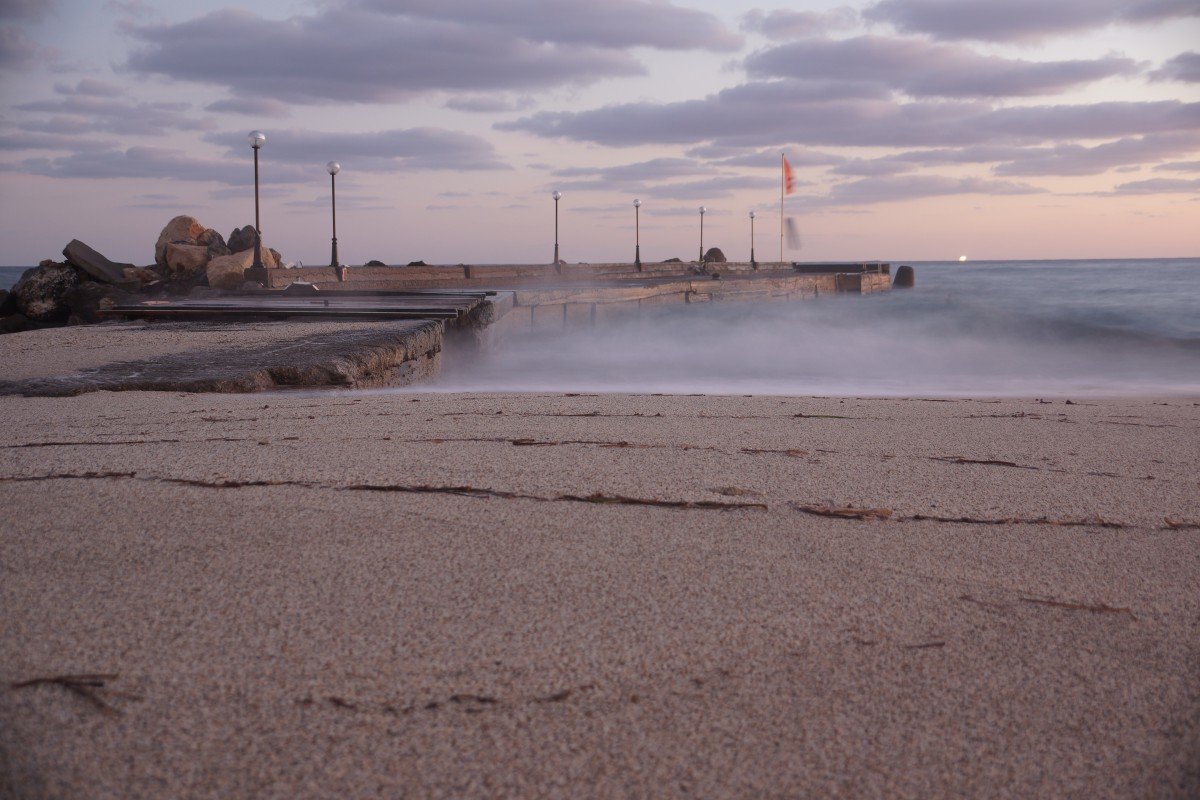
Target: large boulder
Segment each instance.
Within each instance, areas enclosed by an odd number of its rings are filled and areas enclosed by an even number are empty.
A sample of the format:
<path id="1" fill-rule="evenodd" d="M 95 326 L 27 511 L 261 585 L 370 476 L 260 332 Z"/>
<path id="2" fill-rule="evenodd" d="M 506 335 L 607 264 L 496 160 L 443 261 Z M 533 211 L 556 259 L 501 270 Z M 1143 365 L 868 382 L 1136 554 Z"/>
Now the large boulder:
<path id="1" fill-rule="evenodd" d="M 197 238 L 197 244 L 205 246 L 208 250 L 209 258 L 232 254 L 232 250 L 228 246 L 221 234 L 214 229 L 208 229 Z"/>
<path id="2" fill-rule="evenodd" d="M 66 264 L 50 264 L 26 270 L 12 291 L 16 296 L 19 310 L 25 317 L 38 322 L 58 322 L 65 321 L 70 313 L 64 298 L 67 292 L 79 284 L 81 280 L 76 269 Z"/>
<path id="3" fill-rule="evenodd" d="M 7 290 L 0 290 L 0 317 L 19 313 L 16 295 Z"/>
<path id="4" fill-rule="evenodd" d="M 238 253 L 253 248 L 255 243 L 256 233 L 254 226 L 247 225 L 243 227 L 235 229 L 231 233 L 227 241 L 227 246 L 232 253 Z"/>
<path id="5" fill-rule="evenodd" d="M 121 263 L 114 263 L 88 245 L 74 238 L 62 251 L 67 262 L 80 269 L 94 280 L 109 284 L 119 284 L 125 281 L 123 270 L 134 265 Z"/>
<path id="6" fill-rule="evenodd" d="M 210 259 L 209 251 L 207 246 L 198 244 L 184 244 L 173 242 L 167 244 L 164 249 L 164 259 L 169 277 L 174 280 L 189 279 L 203 272 Z"/>
<path id="7" fill-rule="evenodd" d="M 726 255 L 718 248 L 712 247 L 703 255 L 703 263 L 727 263 Z"/>
<path id="8" fill-rule="evenodd" d="M 155 262 L 165 267 L 165 249 L 167 244 L 177 242 L 187 244 L 197 244 L 199 238 L 207 229 L 194 217 L 183 215 L 173 218 L 162 230 L 155 245 Z"/>
<path id="9" fill-rule="evenodd" d="M 206 269 L 209 286 L 215 289 L 239 289 L 245 281 L 244 272 L 252 266 L 255 252 L 251 249 L 211 259 L 208 263 Z M 265 268 L 270 269 L 277 267 L 270 250 L 264 247 L 262 253 L 262 260 Z"/>

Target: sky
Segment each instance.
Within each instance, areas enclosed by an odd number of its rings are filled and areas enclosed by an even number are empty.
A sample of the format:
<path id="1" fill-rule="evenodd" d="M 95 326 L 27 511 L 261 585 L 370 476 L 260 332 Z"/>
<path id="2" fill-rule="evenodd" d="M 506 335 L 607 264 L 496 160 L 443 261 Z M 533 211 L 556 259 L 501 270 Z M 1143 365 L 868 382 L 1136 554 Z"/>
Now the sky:
<path id="1" fill-rule="evenodd" d="M 176 214 L 189 214 L 224 233 L 254 220 L 253 161 L 246 134 L 260 129 L 263 240 L 290 261 L 330 263 L 330 160 L 337 160 L 338 249 L 342 262 L 549 263 L 554 251 L 554 190 L 559 190 L 560 242 L 564 261 L 632 261 L 635 198 L 639 199 L 642 260 L 696 257 L 704 204 L 704 246 L 720 246 L 731 260 L 749 259 L 752 209 L 758 260 L 778 259 L 780 244 L 780 154 L 786 152 L 797 182 L 784 208 L 801 235 L 788 260 L 887 260 L 1186 257 L 1200 255 L 1200 0 L 873 0 L 849 4 L 808 0 L 780 4 L 702 0 L 257 0 L 243 5 L 225 0 L 0 0 L 0 265 L 36 264 L 78 237 L 117 261 L 150 264 L 158 231 Z"/>

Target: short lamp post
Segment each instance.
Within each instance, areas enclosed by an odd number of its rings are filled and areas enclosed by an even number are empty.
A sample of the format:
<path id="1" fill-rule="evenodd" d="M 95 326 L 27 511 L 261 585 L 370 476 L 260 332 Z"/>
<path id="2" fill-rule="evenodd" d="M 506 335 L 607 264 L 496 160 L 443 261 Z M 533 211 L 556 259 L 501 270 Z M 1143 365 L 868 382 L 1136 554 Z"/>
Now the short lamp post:
<path id="1" fill-rule="evenodd" d="M 332 222 L 332 240 L 331 267 L 336 270 L 339 266 L 339 262 L 337 246 L 336 223 L 336 193 L 335 178 L 340 170 L 340 164 L 334 161 L 329 161 L 325 167 L 331 178 L 331 200 Z"/>
<path id="2" fill-rule="evenodd" d="M 555 203 L 555 230 L 554 253 L 554 265 L 557 269 L 560 265 L 559 230 L 559 219 L 558 215 L 559 205 L 559 201 L 562 196 L 560 191 L 556 190 L 551 193 Z"/>
<path id="3" fill-rule="evenodd" d="M 752 269 L 757 269 L 757 264 L 755 259 L 754 236 L 754 224 L 756 217 L 756 212 L 752 209 L 749 213 L 751 239 L 750 258 L 750 262 Z"/>
<path id="4" fill-rule="evenodd" d="M 269 287 L 269 281 L 267 277 L 262 258 L 260 212 L 259 187 L 259 151 L 265 143 L 267 137 L 260 131 L 255 130 L 248 134 L 247 140 L 253 150 L 254 158 L 255 225 L 255 243 L 252 267 L 247 272 L 246 276 L 248 280 L 260 282 Z"/>
<path id="5" fill-rule="evenodd" d="M 705 206 L 699 206 L 700 222 L 700 252 L 699 261 L 702 265 L 704 262 L 703 235 L 704 227 L 704 216 L 707 210 Z"/>
<path id="6" fill-rule="evenodd" d="M 642 263 L 640 257 L 640 209 L 641 203 L 640 199 L 636 199 L 632 202 L 635 209 L 635 265 L 640 272 L 642 268 Z"/>

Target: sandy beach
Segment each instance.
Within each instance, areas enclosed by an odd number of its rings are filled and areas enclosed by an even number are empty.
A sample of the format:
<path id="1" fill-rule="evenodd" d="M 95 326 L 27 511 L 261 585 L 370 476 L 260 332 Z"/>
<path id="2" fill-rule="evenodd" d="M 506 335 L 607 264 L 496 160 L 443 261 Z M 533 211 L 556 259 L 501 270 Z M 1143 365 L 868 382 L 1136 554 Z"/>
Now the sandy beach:
<path id="1" fill-rule="evenodd" d="M 75 398 L 0 398 L 0 503 L 0 795 L 19 797 L 124 797 L 1195 797 L 1200 786 L 1200 402 L 1190 399 L 954 401 L 595 395 L 284 394 L 222 395 L 98 392 Z"/>

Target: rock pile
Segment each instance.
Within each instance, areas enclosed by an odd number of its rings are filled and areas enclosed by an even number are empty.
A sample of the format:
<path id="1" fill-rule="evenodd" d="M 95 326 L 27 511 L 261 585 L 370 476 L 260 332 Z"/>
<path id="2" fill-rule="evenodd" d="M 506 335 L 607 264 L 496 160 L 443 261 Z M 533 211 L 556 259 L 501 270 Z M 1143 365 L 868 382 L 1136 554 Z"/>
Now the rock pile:
<path id="1" fill-rule="evenodd" d="M 134 295 L 181 294 L 212 289 L 237 289 L 245 283 L 244 271 L 253 264 L 255 237 L 253 225 L 235 229 L 227 239 L 190 216 L 177 216 L 164 227 L 155 245 L 154 264 L 145 266 L 112 262 L 87 244 L 74 239 L 63 248 L 63 261 L 46 260 L 25 272 L 11 291 L 0 291 L 0 334 L 57 325 L 97 322 L 99 311 L 134 299 Z M 262 264 L 269 269 L 283 265 L 282 255 L 263 245 Z"/>
<path id="2" fill-rule="evenodd" d="M 170 221 L 160 234 L 155 249 L 156 262 L 165 269 L 172 280 L 192 281 L 202 274 L 208 286 L 215 289 L 237 289 L 244 283 L 243 272 L 253 265 L 256 234 L 254 227 L 249 225 L 233 230 L 226 241 L 217 230 L 206 228 L 194 217 L 178 216 Z M 264 268 L 272 269 L 282 265 L 282 255 L 263 244 L 261 257 Z"/>

